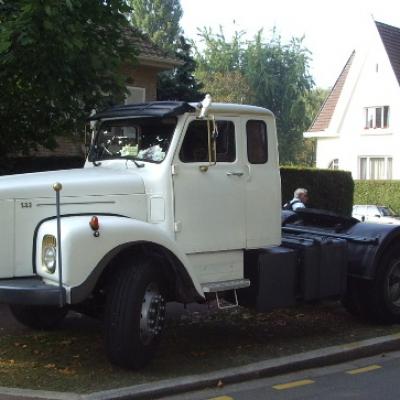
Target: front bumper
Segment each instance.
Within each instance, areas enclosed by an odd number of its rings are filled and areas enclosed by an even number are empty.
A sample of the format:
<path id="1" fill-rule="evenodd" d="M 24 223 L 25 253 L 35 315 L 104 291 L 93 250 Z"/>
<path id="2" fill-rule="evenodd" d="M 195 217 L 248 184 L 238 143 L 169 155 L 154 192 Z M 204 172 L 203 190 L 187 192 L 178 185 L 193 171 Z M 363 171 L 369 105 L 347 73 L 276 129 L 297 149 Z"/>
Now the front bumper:
<path id="1" fill-rule="evenodd" d="M 27 278 L 0 279 L 0 303 L 11 304 L 38 305 L 57 306 L 62 302 L 66 295 L 65 288 L 59 288 L 59 286 L 48 285 L 39 278 L 33 277 Z"/>

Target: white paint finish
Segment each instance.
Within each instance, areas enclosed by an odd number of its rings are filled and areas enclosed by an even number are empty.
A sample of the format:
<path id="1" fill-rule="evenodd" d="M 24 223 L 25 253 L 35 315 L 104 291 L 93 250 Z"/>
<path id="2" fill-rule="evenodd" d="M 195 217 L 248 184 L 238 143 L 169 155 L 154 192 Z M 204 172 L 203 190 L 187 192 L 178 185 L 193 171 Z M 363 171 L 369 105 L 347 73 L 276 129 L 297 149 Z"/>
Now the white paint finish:
<path id="1" fill-rule="evenodd" d="M 210 253 L 193 254 L 187 255 L 190 262 L 199 282 L 202 283 L 217 282 L 229 280 L 239 279 L 243 278 L 243 251 L 239 250 L 237 251 L 230 251 Z"/>
<path id="2" fill-rule="evenodd" d="M 42 199 L 29 199 L 32 204 L 32 208 L 22 208 L 20 204 L 24 201 L 17 200 L 15 204 L 16 209 L 15 214 L 15 234 L 16 240 L 14 257 L 16 262 L 11 269 L 7 264 L 7 270 L 13 270 L 12 276 L 28 276 L 33 273 L 32 260 L 32 249 L 34 232 L 38 224 L 44 219 L 56 215 L 56 209 L 55 204 L 51 202 L 44 203 Z M 79 214 L 86 213 L 89 215 L 85 217 L 86 225 L 88 227 L 89 222 L 92 215 L 104 213 L 109 213 L 123 215 L 139 219 L 146 220 L 146 199 L 144 195 L 122 195 L 118 196 L 103 196 L 99 197 L 89 196 L 61 198 L 61 214 Z M 89 270 L 93 267 L 89 265 L 85 268 Z M 100 224 L 102 224 L 102 216 L 99 217 Z"/>
<path id="3" fill-rule="evenodd" d="M 262 118 L 256 117 L 242 118 L 243 145 L 247 150 L 246 130 L 246 124 L 248 120 L 260 119 L 264 121 L 267 127 L 268 145 L 268 161 L 264 164 L 249 164 L 246 151 L 247 177 L 245 181 L 245 192 L 246 196 L 245 200 L 246 248 L 256 248 L 266 246 L 280 245 L 281 239 L 281 213 L 276 211 L 276 206 L 281 204 L 281 186 L 276 131 L 274 118 L 270 116 L 266 116 Z"/>
<path id="4" fill-rule="evenodd" d="M 168 236 L 158 229 L 158 225 L 132 219 L 110 216 L 99 217 L 100 227 L 100 236 L 95 238 L 88 224 L 88 218 L 81 216 L 63 218 L 61 224 L 63 267 L 63 281 L 66 286 L 71 287 L 77 286 L 84 282 L 95 267 L 107 253 L 120 245 L 144 241 L 158 244 L 171 251 L 181 262 L 185 266 L 186 270 L 199 294 L 202 295 L 200 284 L 187 257 Z M 41 243 L 44 235 L 49 234 L 56 236 L 56 221 L 52 220 L 43 223 L 39 230 L 36 245 L 36 264 L 40 266 Z M 42 268 L 38 268 L 38 274 L 48 280 L 57 281 L 58 277 L 58 270 L 53 274 L 46 273 Z"/>
<path id="5" fill-rule="evenodd" d="M 17 198 L 21 199 L 44 198 L 55 198 L 55 193 L 52 187 L 54 183 L 59 182 L 63 185 L 62 192 L 62 196 L 79 196 L 83 195 L 100 196 L 113 194 L 118 195 L 125 194 L 144 193 L 144 185 L 143 180 L 139 174 L 134 170 L 128 170 L 125 166 L 125 160 L 119 165 L 124 169 L 96 168 L 89 168 L 54 171 L 6 176 L 0 177 L 0 199 L 8 199 Z"/>
<path id="6" fill-rule="evenodd" d="M 212 103 L 207 114 L 212 115 L 221 115 L 221 114 L 233 116 L 245 116 L 249 115 L 254 116 L 258 115 L 259 116 L 272 116 L 273 118 L 273 113 L 269 110 L 261 107 L 245 105 L 226 103 Z M 197 103 L 190 103 L 193 107 L 197 107 Z M 199 110 L 196 114 L 200 114 Z"/>
<path id="7" fill-rule="evenodd" d="M 151 223 L 159 223 L 164 221 L 165 219 L 165 205 L 164 198 L 160 196 L 151 196 L 149 200 L 150 205 L 149 208 L 150 212 L 149 219 Z"/>
<path id="8" fill-rule="evenodd" d="M 208 164 L 203 162 L 184 163 L 179 160 L 179 145 L 173 162 L 178 166 L 177 172 L 173 177 L 175 201 L 175 221 L 181 223 L 181 230 L 176 233 L 176 240 L 179 246 L 186 253 L 194 253 L 245 248 L 245 176 L 232 176 L 228 175 L 231 171 L 246 172 L 243 157 L 243 146 L 239 118 L 217 115 L 217 119 L 232 121 L 235 125 L 236 148 L 237 158 L 233 163 L 219 162 L 215 166 L 210 166 L 206 172 L 202 172 L 199 167 Z M 194 119 L 189 117 L 186 127 Z"/>
<path id="9" fill-rule="evenodd" d="M 1 261 L 0 278 L 4 278 L 9 277 L 13 275 L 14 257 L 14 246 L 15 242 L 14 231 L 14 202 L 11 200 L 4 200 L 0 202 L 0 224 L 1 228 L 0 233 L 0 247 Z"/>
<path id="10" fill-rule="evenodd" d="M 354 180 L 359 178 L 359 158 L 364 156 L 373 157 L 392 157 L 393 161 L 392 172 L 393 179 L 400 179 L 400 159 L 397 150 L 400 146 L 400 86 L 395 76 L 387 54 L 373 20 L 371 20 L 368 34 L 361 45 L 356 50 L 356 54 L 340 98 L 327 131 L 311 135 L 317 138 L 317 167 L 326 169 L 333 158 L 339 158 L 339 169 L 351 171 Z M 365 107 L 376 107 L 389 105 L 389 127 L 385 129 L 365 129 Z M 334 135 L 337 137 L 328 137 Z"/>

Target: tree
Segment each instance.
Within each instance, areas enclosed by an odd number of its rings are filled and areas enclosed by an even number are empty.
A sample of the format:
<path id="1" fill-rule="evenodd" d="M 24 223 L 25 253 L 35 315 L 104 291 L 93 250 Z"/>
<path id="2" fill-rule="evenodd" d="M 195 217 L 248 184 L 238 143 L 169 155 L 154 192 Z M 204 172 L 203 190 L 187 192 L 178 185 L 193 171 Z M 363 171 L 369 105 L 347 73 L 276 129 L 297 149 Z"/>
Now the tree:
<path id="1" fill-rule="evenodd" d="M 242 40 L 243 32 L 235 32 L 232 41 L 227 41 L 221 27 L 219 34 L 214 34 L 211 29 L 204 28 L 198 32 L 204 45 L 202 51 L 195 45 L 195 58 L 197 63 L 197 67 L 195 73 L 196 77 L 203 87 L 203 92 L 211 94 L 214 101 L 222 102 L 245 103 L 252 103 L 251 89 L 248 81 L 242 69 L 242 62 L 244 51 L 244 44 Z"/>
<path id="2" fill-rule="evenodd" d="M 121 101 L 125 94 L 125 78 L 120 67 L 125 63 L 134 61 L 135 52 L 124 31 L 130 26 L 124 14 L 129 10 L 124 0 L 68 0 L 57 2 L 50 0 L 10 0 L 2 3 L 0 22 L 0 112 L 1 119 L 0 155 L 19 152 L 28 153 L 39 144 L 52 149 L 55 145 L 55 136 L 79 132 L 83 129 L 87 117 L 93 109 L 100 109 L 111 103 Z"/>
<path id="3" fill-rule="evenodd" d="M 160 73 L 157 85 L 157 96 L 159 100 L 173 100 L 196 101 L 201 98 L 200 91 L 200 86 L 194 77 L 194 72 L 196 67 L 196 63 L 191 55 L 191 46 L 183 36 L 183 32 L 180 26 L 180 20 L 182 16 L 182 9 L 179 0 L 129 0 L 133 11 L 131 16 L 132 24 L 141 31 L 147 34 L 152 41 L 160 48 L 182 60 L 183 64 L 175 68 L 172 72 L 168 71 Z"/>
<path id="4" fill-rule="evenodd" d="M 255 96 L 255 104 L 269 108 L 274 112 L 277 122 L 278 137 L 280 146 L 280 159 L 282 163 L 297 163 L 297 153 L 302 146 L 303 138 L 302 134 L 308 127 L 311 121 L 306 112 L 306 101 L 308 92 L 313 88 L 313 78 L 308 74 L 309 52 L 302 45 L 302 39 L 294 38 L 287 44 L 283 44 L 280 37 L 274 32 L 272 39 L 267 43 L 263 42 L 262 32 L 258 32 L 253 42 L 249 44 L 245 56 L 246 60 L 244 67 Z"/>
<path id="5" fill-rule="evenodd" d="M 147 34 L 153 42 L 163 49 L 170 52 L 174 52 L 179 44 L 179 38 L 183 32 L 179 24 L 182 16 L 182 9 L 179 0 L 129 0 L 132 10 L 131 18 L 133 25 L 143 32 Z"/>
<path id="6" fill-rule="evenodd" d="M 307 93 L 305 101 L 306 105 L 306 109 L 305 114 L 307 117 L 307 129 L 309 128 L 316 117 L 322 105 L 329 93 L 329 89 L 315 88 Z M 302 145 L 296 153 L 297 158 L 296 161 L 298 163 L 307 166 L 315 166 L 316 139 L 304 139 Z"/>
<path id="7" fill-rule="evenodd" d="M 306 112 L 307 108 L 308 94 L 313 86 L 313 81 L 308 71 L 309 67 L 309 51 L 302 46 L 302 39 L 294 38 L 287 44 L 282 43 L 281 39 L 274 30 L 271 41 L 265 41 L 261 30 L 252 40 L 243 41 L 244 32 L 236 32 L 231 41 L 226 40 L 221 28 L 219 34 L 214 34 L 211 30 L 203 29 L 201 36 L 204 42 L 204 50 L 197 50 L 195 58 L 198 64 L 196 75 L 207 91 L 212 94 L 213 83 L 220 77 L 219 82 L 226 80 L 229 84 L 232 74 L 236 74 L 236 81 L 242 83 L 238 90 L 243 90 L 244 101 L 270 109 L 277 116 L 278 137 L 280 145 L 280 158 L 282 163 L 293 163 L 298 162 L 298 153 L 303 151 L 303 141 L 302 134 L 309 125 L 310 119 Z M 237 92 L 238 86 L 226 84 L 222 86 L 231 93 L 225 93 L 224 97 L 241 99 Z"/>
<path id="8" fill-rule="evenodd" d="M 176 57 L 182 60 L 183 64 L 174 69 L 172 72 L 166 72 L 159 74 L 157 96 L 159 100 L 170 100 L 193 101 L 198 101 L 202 99 L 202 95 L 200 94 L 201 86 L 194 77 L 194 72 L 196 68 L 196 64 L 191 54 L 191 46 L 182 35 L 180 38 L 180 43 L 176 51 Z"/>

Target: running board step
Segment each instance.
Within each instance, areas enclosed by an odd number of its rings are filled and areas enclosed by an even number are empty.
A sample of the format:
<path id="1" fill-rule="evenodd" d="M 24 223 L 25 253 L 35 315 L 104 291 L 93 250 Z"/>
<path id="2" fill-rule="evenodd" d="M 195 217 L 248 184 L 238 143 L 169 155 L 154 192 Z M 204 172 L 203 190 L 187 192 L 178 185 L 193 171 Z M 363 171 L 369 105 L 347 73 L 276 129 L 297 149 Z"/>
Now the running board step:
<path id="1" fill-rule="evenodd" d="M 237 289 L 245 288 L 250 286 L 250 280 L 248 279 L 237 279 L 239 280 L 234 280 L 215 282 L 205 283 L 201 284 L 201 285 L 203 292 L 208 293 L 213 293 L 227 291 Z"/>

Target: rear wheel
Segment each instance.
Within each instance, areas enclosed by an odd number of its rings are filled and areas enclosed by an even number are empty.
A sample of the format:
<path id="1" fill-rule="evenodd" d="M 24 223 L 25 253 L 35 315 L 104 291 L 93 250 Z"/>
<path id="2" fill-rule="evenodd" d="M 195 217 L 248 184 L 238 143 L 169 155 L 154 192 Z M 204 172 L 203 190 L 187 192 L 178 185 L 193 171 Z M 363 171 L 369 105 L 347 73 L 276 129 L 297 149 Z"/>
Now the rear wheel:
<path id="1" fill-rule="evenodd" d="M 400 251 L 395 249 L 388 252 L 387 256 L 383 259 L 378 269 L 374 280 L 370 281 L 361 279 L 350 278 L 347 292 L 343 300 L 343 304 L 350 313 L 371 321 L 381 323 L 393 323 L 400 322 Z"/>
<path id="2" fill-rule="evenodd" d="M 133 266 L 124 266 L 118 272 L 107 299 L 105 318 L 105 329 L 106 351 L 109 359 L 112 363 L 126 368 L 135 369 L 142 367 L 150 361 L 158 346 L 164 326 L 166 310 L 165 293 L 165 283 L 157 267 L 147 260 L 140 260 Z"/>
<path id="3" fill-rule="evenodd" d="M 379 322 L 394 323 L 400 321 L 400 252 L 397 250 L 391 252 L 383 262 L 377 273 L 376 279 L 372 284 L 369 298 L 371 315 L 373 319 Z"/>
<path id="4" fill-rule="evenodd" d="M 50 330 L 56 328 L 63 321 L 65 317 L 68 312 L 68 308 L 61 308 L 53 306 L 40 306 L 18 305 L 10 305 L 11 312 L 16 320 L 22 324 L 30 328 L 40 330 Z"/>

